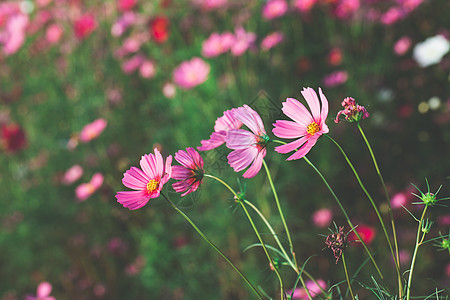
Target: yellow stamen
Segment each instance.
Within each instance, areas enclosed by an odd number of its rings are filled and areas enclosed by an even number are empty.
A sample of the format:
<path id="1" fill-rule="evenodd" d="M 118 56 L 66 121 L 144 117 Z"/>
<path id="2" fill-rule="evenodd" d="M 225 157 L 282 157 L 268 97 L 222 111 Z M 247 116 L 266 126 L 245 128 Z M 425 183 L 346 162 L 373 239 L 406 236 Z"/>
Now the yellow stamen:
<path id="1" fill-rule="evenodd" d="M 158 188 L 159 186 L 159 181 L 153 180 L 154 179 L 150 180 L 147 184 L 147 190 L 148 192 L 152 192 Z"/>
<path id="2" fill-rule="evenodd" d="M 317 123 L 313 122 L 311 123 L 307 126 L 307 132 L 309 135 L 313 135 L 319 131 L 320 131 L 320 127 Z"/>

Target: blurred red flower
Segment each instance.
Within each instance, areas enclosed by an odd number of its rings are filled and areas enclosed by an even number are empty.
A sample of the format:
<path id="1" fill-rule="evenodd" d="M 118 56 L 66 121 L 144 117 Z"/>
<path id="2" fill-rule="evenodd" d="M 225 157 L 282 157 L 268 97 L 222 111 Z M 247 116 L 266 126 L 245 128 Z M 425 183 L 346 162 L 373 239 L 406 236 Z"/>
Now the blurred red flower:
<path id="1" fill-rule="evenodd" d="M 21 126 L 15 123 L 7 125 L 2 125 L 1 130 L 1 134 L 0 139 L 5 150 L 12 153 L 16 152 L 26 147 L 26 138 L 25 133 Z"/>
<path id="2" fill-rule="evenodd" d="M 80 39 L 83 39 L 90 35 L 96 28 L 97 26 L 97 22 L 93 14 L 85 14 L 75 20 L 74 25 L 74 29 L 76 37 Z"/>
<path id="3" fill-rule="evenodd" d="M 169 20 L 168 18 L 163 16 L 158 16 L 160 17 L 155 17 L 150 23 L 150 34 L 153 39 L 158 43 L 162 43 L 166 41 L 168 39 L 169 35 L 169 29 L 168 31 L 169 24 Z"/>
<path id="4" fill-rule="evenodd" d="M 132 9 L 137 4 L 137 0 L 118 0 L 118 9 L 122 12 L 124 12 Z"/>
<path id="5" fill-rule="evenodd" d="M 376 229 L 373 227 L 363 224 L 359 224 L 356 228 L 356 230 L 365 244 L 370 245 L 374 239 L 376 235 Z M 348 241 L 359 240 L 356 235 L 353 231 L 351 231 L 348 236 Z"/>

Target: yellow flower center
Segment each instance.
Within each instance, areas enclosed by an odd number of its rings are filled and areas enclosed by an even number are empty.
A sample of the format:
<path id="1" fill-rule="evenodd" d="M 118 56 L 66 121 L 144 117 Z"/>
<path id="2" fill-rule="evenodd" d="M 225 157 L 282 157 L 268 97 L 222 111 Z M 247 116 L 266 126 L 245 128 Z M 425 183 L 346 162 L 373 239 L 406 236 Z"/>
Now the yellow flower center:
<path id="1" fill-rule="evenodd" d="M 313 135 L 319 131 L 320 130 L 320 126 L 317 123 L 313 122 L 311 123 L 307 126 L 307 132 L 309 135 Z"/>
<path id="2" fill-rule="evenodd" d="M 155 190 L 159 187 L 159 181 L 154 180 L 150 180 L 147 184 L 147 190 L 149 193 L 154 191 Z"/>

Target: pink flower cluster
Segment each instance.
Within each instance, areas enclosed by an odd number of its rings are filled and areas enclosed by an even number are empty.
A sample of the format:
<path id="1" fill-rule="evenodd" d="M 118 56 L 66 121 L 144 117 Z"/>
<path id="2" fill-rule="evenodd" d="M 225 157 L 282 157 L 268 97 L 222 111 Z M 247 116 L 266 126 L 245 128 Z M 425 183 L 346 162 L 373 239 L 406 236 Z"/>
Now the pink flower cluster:
<path id="1" fill-rule="evenodd" d="M 121 191 L 116 194 L 117 201 L 129 209 L 137 209 L 143 207 L 150 199 L 159 197 L 165 183 L 167 183 L 171 177 L 179 181 L 172 185 L 176 192 L 180 192 L 184 196 L 197 190 L 201 183 L 205 173 L 203 160 L 197 151 L 190 147 L 176 153 L 175 158 L 182 166 L 171 166 L 173 156 L 169 155 L 165 163 L 159 151 L 155 147 L 154 154 L 143 155 L 140 161 L 141 169 L 134 167 L 125 172 L 122 181 L 125 186 L 135 191 Z M 261 168 L 266 154 L 266 147 L 271 140 L 267 134 L 262 120 L 257 112 L 247 105 L 225 111 L 215 122 L 214 131 L 208 140 L 202 140 L 198 150 L 203 151 L 214 149 L 225 143 L 228 148 L 232 150 L 227 156 L 229 165 L 237 172 L 245 170 L 243 178 L 251 178 L 257 175 Z M 283 105 L 283 112 L 294 121 L 277 120 L 274 126 L 273 133 L 280 138 L 293 138 L 298 140 L 275 148 L 276 152 L 283 153 L 295 151 L 287 160 L 302 158 L 307 154 L 320 136 L 329 131 L 325 121 L 328 114 L 328 102 L 319 87 L 320 101 L 314 89 L 306 88 L 301 92 L 312 112 L 295 99 L 289 97 Z M 321 226 L 329 222 L 332 215 L 328 215 L 315 222 Z"/>
<path id="2" fill-rule="evenodd" d="M 369 114 L 365 108 L 365 107 L 358 105 L 355 100 L 351 97 L 346 97 L 341 104 L 344 108 L 343 110 L 339 111 L 336 117 L 335 122 L 335 123 L 339 123 L 341 121 L 340 116 L 343 115 L 345 116 L 345 120 L 349 122 L 357 122 L 361 120 L 361 119 L 365 119 L 369 117 Z"/>
<path id="3" fill-rule="evenodd" d="M 92 178 L 90 182 L 86 183 L 84 183 L 78 186 L 75 191 L 76 196 L 79 201 L 84 201 L 88 199 L 92 194 L 100 188 L 103 183 L 104 179 L 103 175 L 99 173 L 95 173 Z"/>
<path id="4" fill-rule="evenodd" d="M 2 45 L 2 50 L 5 55 L 10 55 L 15 53 L 18 51 L 25 41 L 26 34 L 26 30 L 29 23 L 29 17 L 21 11 L 19 2 L 7 1 L 0 4 L 0 19 L 1 23 L 0 30 L 0 45 Z"/>
<path id="5" fill-rule="evenodd" d="M 262 14 L 264 19 L 269 20 L 274 19 L 280 17 L 286 13 L 288 9 L 288 5 L 286 1 L 284 0 L 270 0 L 264 5 Z"/>
<path id="6" fill-rule="evenodd" d="M 233 56 L 240 56 L 243 54 L 252 46 L 256 39 L 256 35 L 251 32 L 247 32 L 241 27 L 235 28 L 235 35 L 229 32 L 219 33 L 212 33 L 209 38 L 204 41 L 202 45 L 202 55 L 207 58 L 216 57 L 228 51 L 230 51 Z"/>
<path id="7" fill-rule="evenodd" d="M 201 58 L 195 57 L 190 60 L 182 63 L 174 70 L 173 75 L 173 79 L 175 84 L 184 89 L 190 89 L 201 84 L 207 80 L 210 70 L 210 65 L 201 59 Z"/>

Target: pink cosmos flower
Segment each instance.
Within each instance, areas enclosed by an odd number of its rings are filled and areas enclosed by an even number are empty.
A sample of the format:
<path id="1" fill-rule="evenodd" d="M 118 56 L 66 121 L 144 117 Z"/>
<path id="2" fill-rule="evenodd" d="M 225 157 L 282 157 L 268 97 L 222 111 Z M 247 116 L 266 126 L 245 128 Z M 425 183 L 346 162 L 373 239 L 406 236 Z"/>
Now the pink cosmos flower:
<path id="1" fill-rule="evenodd" d="M 406 207 L 409 202 L 408 199 L 407 194 L 403 192 L 399 192 L 394 195 L 391 200 L 391 208 L 393 209 L 397 209 L 401 208 Z"/>
<path id="2" fill-rule="evenodd" d="M 153 149 L 155 154 L 150 153 L 141 157 L 140 164 L 142 170 L 136 167 L 132 167 L 124 173 L 124 176 L 122 182 L 125 186 L 134 190 L 135 191 L 121 191 L 116 194 L 117 201 L 127 208 L 134 210 L 143 207 L 150 199 L 159 197 L 161 191 L 165 183 L 171 178 L 172 172 L 172 156 L 168 155 L 165 165 L 161 155 L 157 148 Z"/>
<path id="3" fill-rule="evenodd" d="M 154 62 L 150 60 L 144 60 L 141 64 L 139 68 L 139 72 L 141 76 L 141 77 L 149 79 L 149 78 L 153 78 L 155 75 L 156 71 Z"/>
<path id="4" fill-rule="evenodd" d="M 204 164 L 203 159 L 195 149 L 190 147 L 185 150 L 187 151 L 179 150 L 175 155 L 175 160 L 179 162 L 183 166 L 172 166 L 172 179 L 180 180 L 172 185 L 176 192 L 185 192 L 180 196 L 184 196 L 192 192 L 196 191 L 202 182 L 203 177 L 205 172 L 203 168 Z"/>
<path id="5" fill-rule="evenodd" d="M 211 34 L 209 38 L 203 42 L 202 47 L 202 55 L 207 58 L 215 57 L 226 52 L 230 49 L 234 42 L 235 38 L 233 34 L 229 32 L 225 32 L 221 34 L 217 33 Z"/>
<path id="6" fill-rule="evenodd" d="M 6 55 L 10 55 L 16 53 L 20 48 L 24 44 L 26 36 L 26 29 L 29 23 L 29 17 L 21 12 L 18 6 L 12 2 L 7 2 L 0 6 L 0 21 L 5 22 L 4 28 L 0 30 L 0 44 L 3 45 L 3 51 Z"/>
<path id="7" fill-rule="evenodd" d="M 242 126 L 242 122 L 234 117 L 234 112 L 236 108 L 225 111 L 222 117 L 220 117 L 215 121 L 214 131 L 211 135 L 209 140 L 202 140 L 201 142 L 202 146 L 198 147 L 198 150 L 203 151 L 210 150 L 220 146 L 225 142 L 225 138 L 229 130 L 234 129 L 238 129 Z"/>
<path id="8" fill-rule="evenodd" d="M 284 138 L 300 138 L 295 141 L 275 148 L 278 153 L 287 153 L 299 149 L 286 160 L 299 159 L 306 155 L 315 144 L 318 138 L 323 134 L 329 131 L 325 121 L 328 114 L 328 102 L 320 87 L 319 92 L 322 105 L 321 110 L 318 96 L 312 88 L 304 88 L 301 93 L 310 107 L 311 113 L 307 110 L 305 106 L 295 99 L 289 97 L 283 104 L 282 112 L 294 121 L 277 120 L 274 124 L 273 132 L 277 137 Z"/>
<path id="9" fill-rule="evenodd" d="M 78 186 L 75 191 L 77 197 L 79 201 L 84 201 L 90 197 L 103 183 L 104 179 L 103 175 L 99 173 L 95 173 L 92 178 L 90 182 L 86 183 L 84 183 Z"/>
<path id="10" fill-rule="evenodd" d="M 318 0 L 295 0 L 293 6 L 297 9 L 304 13 L 310 11 L 317 1 Z"/>
<path id="11" fill-rule="evenodd" d="M 272 48 L 281 42 L 283 42 L 282 41 L 284 37 L 282 33 L 277 31 L 278 32 L 274 32 L 268 35 L 262 40 L 261 45 L 261 49 L 265 51 L 266 51 Z"/>
<path id="12" fill-rule="evenodd" d="M 391 25 L 403 18 L 405 15 L 404 11 L 399 7 L 391 7 L 389 10 L 382 14 L 382 15 L 380 18 L 381 23 L 385 25 Z"/>
<path id="13" fill-rule="evenodd" d="M 398 55 L 402 55 L 404 54 L 410 49 L 412 42 L 411 38 L 407 36 L 402 36 L 394 45 L 394 52 Z"/>
<path id="14" fill-rule="evenodd" d="M 342 84 L 346 82 L 348 78 L 348 74 L 347 71 L 336 71 L 332 73 L 328 75 L 327 75 L 323 78 L 323 82 L 326 87 L 334 87 Z"/>
<path id="15" fill-rule="evenodd" d="M 100 118 L 91 123 L 84 126 L 80 134 L 80 140 L 83 142 L 88 142 L 93 139 L 97 138 L 103 131 L 106 127 L 107 125 L 107 121 L 101 118 Z"/>
<path id="16" fill-rule="evenodd" d="M 362 119 L 365 119 L 369 117 L 369 114 L 365 108 L 365 107 L 358 105 L 355 100 L 351 97 L 346 97 L 341 104 L 344 108 L 343 110 L 339 111 L 336 117 L 335 122 L 335 123 L 339 123 L 341 121 L 340 116 L 343 115 L 345 116 L 345 120 L 349 122 L 358 122 Z"/>
<path id="17" fill-rule="evenodd" d="M 357 226 L 355 230 L 356 230 L 365 244 L 370 245 L 374 239 L 376 235 L 376 230 L 374 227 L 363 224 L 361 224 Z M 348 234 L 348 239 L 349 241 L 356 240 L 360 241 L 359 240 L 353 230 Z"/>
<path id="18" fill-rule="evenodd" d="M 262 15 L 266 20 L 270 20 L 276 18 L 277 18 L 283 15 L 287 12 L 288 6 L 287 2 L 284 0 L 269 0 L 264 6 Z"/>
<path id="19" fill-rule="evenodd" d="M 320 279 L 317 280 L 318 286 L 314 281 L 310 280 L 306 281 L 306 286 L 308 290 L 313 298 L 318 295 L 322 293 L 322 292 L 321 288 L 325 290 L 326 290 L 327 286 L 327 285 L 324 280 Z M 303 288 L 296 288 L 294 291 L 292 299 L 309 299 L 309 297 L 305 289 Z M 287 293 L 290 295 L 293 292 L 291 291 Z"/>
<path id="20" fill-rule="evenodd" d="M 71 184 L 79 179 L 83 174 L 83 168 L 79 165 L 74 165 L 65 172 L 62 179 L 62 183 L 66 185 L 67 185 Z"/>
<path id="21" fill-rule="evenodd" d="M 174 70 L 173 77 L 174 82 L 180 87 L 184 89 L 190 89 L 201 84 L 207 80 L 210 70 L 210 65 L 200 58 L 194 57 L 189 61 L 185 61 L 182 63 Z"/>
<path id="22" fill-rule="evenodd" d="M 314 212 L 312 216 L 312 220 L 313 222 L 316 226 L 321 228 L 326 227 L 330 225 L 333 217 L 333 214 L 331 210 L 327 208 L 323 208 Z"/>
<path id="23" fill-rule="evenodd" d="M 136 22 L 138 18 L 137 18 L 136 14 L 130 11 L 124 13 L 113 25 L 111 29 L 111 33 L 113 36 L 118 37 L 122 35 L 130 26 Z"/>
<path id="24" fill-rule="evenodd" d="M 232 129 L 227 132 L 225 139 L 227 148 L 234 150 L 227 157 L 230 165 L 236 173 L 251 165 L 243 175 L 244 178 L 252 178 L 258 173 L 262 165 L 263 159 L 266 154 L 266 147 L 269 140 L 265 130 L 260 115 L 247 105 L 245 105 L 236 109 L 233 112 L 234 117 L 248 127 L 251 131 L 240 129 Z"/>
<path id="25" fill-rule="evenodd" d="M 55 300 L 55 298 L 56 297 L 50 296 L 52 290 L 52 286 L 50 283 L 46 282 L 43 282 L 38 285 L 36 296 L 28 296 L 27 295 L 26 300 Z"/>
<path id="26" fill-rule="evenodd" d="M 164 84 L 163 89 L 162 91 L 164 96 L 169 99 L 171 99 L 175 97 L 176 93 L 176 86 L 172 83 L 169 82 Z"/>
<path id="27" fill-rule="evenodd" d="M 256 38 L 256 34 L 251 32 L 247 32 L 241 27 L 240 27 L 235 30 L 235 42 L 232 46 L 231 48 L 231 52 L 233 56 L 240 56 L 245 53 L 250 46 L 255 42 Z"/>
<path id="28" fill-rule="evenodd" d="M 337 2 L 336 0 L 336 5 L 334 8 L 333 12 L 338 18 L 342 19 L 346 19 L 350 17 L 359 9 L 360 5 L 360 0 L 338 0 Z"/>
<path id="29" fill-rule="evenodd" d="M 93 14 L 85 14 L 75 20 L 74 24 L 74 28 L 75 34 L 78 39 L 83 39 L 90 35 L 96 28 L 97 26 L 97 22 Z"/>

